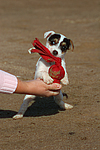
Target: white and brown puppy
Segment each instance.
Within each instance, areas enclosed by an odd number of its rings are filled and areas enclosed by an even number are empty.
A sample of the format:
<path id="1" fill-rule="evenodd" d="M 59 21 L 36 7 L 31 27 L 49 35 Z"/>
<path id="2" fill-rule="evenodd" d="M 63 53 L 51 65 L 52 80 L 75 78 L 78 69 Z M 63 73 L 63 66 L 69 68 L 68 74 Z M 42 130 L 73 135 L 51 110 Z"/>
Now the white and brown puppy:
<path id="1" fill-rule="evenodd" d="M 63 79 L 62 78 L 61 83 L 64 85 L 68 85 L 69 83 L 68 79 L 68 75 L 66 69 L 64 58 L 65 54 L 66 54 L 67 50 L 72 49 L 73 51 L 74 45 L 73 47 L 73 42 L 69 39 L 67 39 L 64 35 L 56 33 L 53 31 L 49 31 L 44 34 L 44 38 L 46 38 L 47 39 L 46 46 L 52 54 L 56 57 L 60 57 L 62 61 L 62 67 L 63 67 L 65 71 L 65 75 Z M 49 76 L 48 71 L 51 65 L 53 65 L 53 63 L 49 63 L 45 61 L 42 57 L 40 57 L 36 65 L 36 68 L 35 75 L 34 79 L 39 78 L 43 80 L 44 82 L 48 84 L 53 83 L 53 79 Z M 13 115 L 13 119 L 17 119 L 22 118 L 30 102 L 35 100 L 36 96 L 34 95 L 26 95 L 23 101 L 23 103 L 20 108 L 19 112 L 14 116 Z M 57 104 L 63 109 L 69 109 L 73 108 L 73 106 L 63 102 L 62 99 L 63 101 L 63 95 L 60 89 L 60 94 L 56 96 L 54 96 L 54 99 Z M 32 48 L 28 50 L 30 54 Z"/>

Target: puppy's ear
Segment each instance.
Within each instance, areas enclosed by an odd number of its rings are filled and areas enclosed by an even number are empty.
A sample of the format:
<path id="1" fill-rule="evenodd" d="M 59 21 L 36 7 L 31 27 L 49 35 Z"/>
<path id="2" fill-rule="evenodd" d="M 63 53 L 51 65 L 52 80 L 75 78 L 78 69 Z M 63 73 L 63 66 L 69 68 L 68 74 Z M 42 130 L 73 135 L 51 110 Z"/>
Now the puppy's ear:
<path id="1" fill-rule="evenodd" d="M 74 50 L 74 45 L 72 40 L 70 40 L 70 45 L 69 50 L 73 50 L 72 51 Z"/>
<path id="2" fill-rule="evenodd" d="M 54 31 L 49 31 L 44 33 L 44 38 L 48 39 L 51 35 L 55 33 Z"/>

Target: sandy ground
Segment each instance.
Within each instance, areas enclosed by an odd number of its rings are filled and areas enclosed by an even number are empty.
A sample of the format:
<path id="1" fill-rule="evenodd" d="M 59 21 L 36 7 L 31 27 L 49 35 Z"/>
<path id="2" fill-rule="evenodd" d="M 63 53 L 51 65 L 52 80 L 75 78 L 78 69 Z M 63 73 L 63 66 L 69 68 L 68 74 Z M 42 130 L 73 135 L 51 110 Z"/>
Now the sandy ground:
<path id="1" fill-rule="evenodd" d="M 65 35 L 73 40 L 75 47 L 74 52 L 69 51 L 66 56 L 66 60 L 70 83 L 68 86 L 62 88 L 62 91 L 68 93 L 68 99 L 64 99 L 64 101 L 70 103 L 75 107 L 71 110 L 61 111 L 57 105 L 54 102 L 52 98 L 39 99 L 33 104 L 29 107 L 22 120 L 13 120 L 12 116 L 17 113 L 21 104 L 23 100 L 24 95 L 12 95 L 0 94 L 0 150 L 49 150 L 100 150 L 100 0 L 91 0 L 93 1 L 85 0 L 61 0 L 53 0 L 49 1 L 43 0 L 0 0 L 0 68 L 13 74 L 17 76 L 23 80 L 32 79 L 35 70 L 35 66 L 36 62 L 39 57 L 37 54 L 29 55 L 27 51 L 32 45 L 31 43 L 36 36 L 39 40 L 45 44 L 45 39 L 43 39 L 43 34 L 45 31 L 52 30 Z"/>

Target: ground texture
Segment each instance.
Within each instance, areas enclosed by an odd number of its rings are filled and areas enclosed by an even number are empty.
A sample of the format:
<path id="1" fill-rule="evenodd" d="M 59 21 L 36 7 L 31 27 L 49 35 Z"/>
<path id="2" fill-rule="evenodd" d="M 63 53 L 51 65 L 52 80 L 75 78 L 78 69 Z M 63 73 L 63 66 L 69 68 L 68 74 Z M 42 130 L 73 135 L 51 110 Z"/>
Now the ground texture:
<path id="1" fill-rule="evenodd" d="M 100 0 L 91 0 L 93 1 L 85 0 L 69 0 L 53 0 L 49 1 L 43 0 L 15 0 L 17 1 L 11 0 L 0 0 L 0 69 L 4 70 L 13 74 L 17 76 L 23 80 L 27 80 L 32 79 L 35 69 L 35 65 L 39 57 L 38 54 L 29 55 L 27 51 L 32 45 L 31 43 L 36 36 L 44 45 L 46 41 L 43 38 L 43 33 L 49 30 L 53 30 L 57 32 L 65 35 L 73 40 L 75 47 L 74 52 L 69 51 L 66 56 L 67 69 L 69 76 L 70 84 L 62 88 L 62 91 L 68 94 L 68 99 L 64 98 L 64 101 L 74 106 L 73 110 L 68 110 L 64 111 L 60 110 L 58 106 L 54 102 L 52 98 L 38 98 L 36 102 L 29 107 L 25 114 L 24 118 L 21 120 L 13 120 L 12 116 L 18 112 L 20 106 L 22 103 L 24 95 L 12 95 L 0 94 L 0 150 L 49 150 L 100 150 Z"/>

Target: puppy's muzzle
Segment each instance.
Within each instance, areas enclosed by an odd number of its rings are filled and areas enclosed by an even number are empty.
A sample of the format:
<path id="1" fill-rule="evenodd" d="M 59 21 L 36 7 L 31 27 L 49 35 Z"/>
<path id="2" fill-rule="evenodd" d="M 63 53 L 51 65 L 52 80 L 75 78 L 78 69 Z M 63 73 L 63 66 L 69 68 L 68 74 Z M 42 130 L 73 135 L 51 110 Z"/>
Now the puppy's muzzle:
<path id="1" fill-rule="evenodd" d="M 55 50 L 51 53 L 55 56 L 57 56 L 58 55 L 58 51 Z"/>

